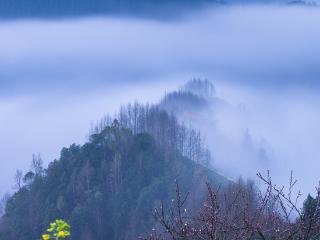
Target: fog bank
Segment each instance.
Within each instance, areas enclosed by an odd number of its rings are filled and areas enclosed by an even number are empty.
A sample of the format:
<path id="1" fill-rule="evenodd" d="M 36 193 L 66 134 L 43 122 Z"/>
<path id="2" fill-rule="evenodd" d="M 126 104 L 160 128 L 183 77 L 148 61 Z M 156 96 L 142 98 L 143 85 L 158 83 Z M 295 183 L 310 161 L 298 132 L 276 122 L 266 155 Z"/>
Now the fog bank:
<path id="1" fill-rule="evenodd" d="M 10 188 L 15 168 L 28 169 L 32 152 L 40 152 L 47 163 L 59 155 L 60 148 L 74 142 L 83 143 L 91 122 L 97 120 L 107 112 L 112 112 L 122 104 L 137 99 L 141 101 L 158 101 L 165 91 L 171 90 L 193 77 L 205 77 L 215 83 L 221 97 L 230 104 L 230 108 L 216 110 L 213 120 L 217 120 L 215 132 L 220 138 L 208 136 L 208 143 L 212 143 L 217 167 L 231 175 L 238 174 L 250 175 L 256 170 L 249 161 L 240 162 L 226 153 L 231 148 L 238 148 L 238 133 L 248 129 L 255 145 L 263 138 L 276 160 L 271 166 L 278 169 L 291 168 L 298 171 L 297 177 L 306 179 L 302 186 L 309 190 L 316 184 L 317 155 L 317 138 L 319 131 L 318 96 L 319 87 L 320 37 L 320 12 L 319 8 L 260 6 L 211 8 L 176 21 L 162 21 L 126 18 L 86 18 L 50 21 L 16 21 L 0 23 L 0 130 L 2 137 L 0 141 L 0 158 L 2 162 L 3 173 L 0 178 L 0 193 Z M 245 105 L 245 110 L 235 110 L 239 104 Z M 233 149 L 234 153 L 242 154 L 242 150 Z"/>

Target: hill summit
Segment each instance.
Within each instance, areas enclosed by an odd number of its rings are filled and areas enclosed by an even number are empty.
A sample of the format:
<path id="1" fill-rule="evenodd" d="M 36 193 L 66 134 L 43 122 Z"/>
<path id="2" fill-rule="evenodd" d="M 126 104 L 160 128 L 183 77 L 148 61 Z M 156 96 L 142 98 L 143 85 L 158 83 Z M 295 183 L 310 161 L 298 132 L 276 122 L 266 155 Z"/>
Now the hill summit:
<path id="1" fill-rule="evenodd" d="M 7 201 L 5 213 L 0 222 L 0 240 L 22 240 L 37 239 L 51 221 L 58 218 L 63 218 L 72 224 L 72 238 L 80 240 L 103 239 L 135 239 L 152 229 L 156 223 L 152 216 L 152 210 L 162 202 L 167 203 L 174 198 L 175 185 L 178 181 L 184 192 L 189 191 L 193 193 L 191 208 L 204 197 L 205 182 L 209 182 L 218 187 L 227 184 L 228 180 L 208 168 L 207 162 L 210 155 L 203 145 L 200 136 L 197 132 L 178 123 L 174 115 L 168 113 L 157 106 L 133 104 L 121 108 L 116 119 L 112 121 L 105 119 L 93 129 L 87 143 L 82 145 L 72 144 L 69 148 L 62 148 L 60 157 L 49 164 L 47 169 L 43 168 L 39 156 L 34 159 L 34 168 L 27 172 L 23 178 L 24 182 L 14 194 Z"/>

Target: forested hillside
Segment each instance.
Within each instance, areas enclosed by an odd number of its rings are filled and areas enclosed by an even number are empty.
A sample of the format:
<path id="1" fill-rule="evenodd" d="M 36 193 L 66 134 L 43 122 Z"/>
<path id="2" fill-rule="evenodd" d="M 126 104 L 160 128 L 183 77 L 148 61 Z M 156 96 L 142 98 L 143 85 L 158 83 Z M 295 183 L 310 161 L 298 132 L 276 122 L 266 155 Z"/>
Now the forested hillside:
<path id="1" fill-rule="evenodd" d="M 216 96 L 215 87 L 210 81 L 206 80 L 196 79 L 196 78 L 189 81 L 180 88 L 179 90 L 167 93 L 159 104 L 161 108 L 166 110 L 167 112 L 176 114 L 178 118 L 181 118 L 181 115 L 185 115 L 187 113 L 191 113 L 197 115 L 202 111 L 207 111 L 211 107 L 215 107 L 221 105 L 227 105 L 224 101 Z M 189 118 L 186 115 L 185 118 Z"/>
<path id="2" fill-rule="evenodd" d="M 154 137 L 166 154 L 169 154 L 175 151 L 179 152 L 183 156 L 189 159 L 205 166 L 209 166 L 211 158 L 210 151 L 205 146 L 204 140 L 201 135 L 199 130 L 196 130 L 178 121 L 176 116 L 168 112 L 158 105 L 148 105 L 150 104 L 143 105 L 136 102 L 136 103 L 121 107 L 119 112 L 115 117 L 120 127 L 127 128 L 131 130 L 134 134 L 141 133 L 147 133 Z M 113 118 L 108 115 L 106 115 L 98 124 L 91 129 L 91 134 L 99 133 L 107 126 L 112 124 Z M 191 101 L 193 95 L 190 93 Z"/>
<path id="3" fill-rule="evenodd" d="M 296 183 L 291 174 L 287 193 L 286 188 L 273 184 L 270 175 L 257 174 L 259 178 L 266 187 L 258 189 L 253 181 L 231 181 L 215 172 L 211 155 L 200 132 L 184 124 L 182 115 L 194 114 L 206 108 L 208 104 L 212 107 L 217 106 L 211 103 L 224 104 L 215 94 L 214 86 L 208 81 L 193 79 L 183 86 L 180 90 L 166 94 L 160 104 L 156 105 L 134 103 L 121 107 L 118 113 L 111 117 L 107 115 L 90 129 L 88 140 L 84 145 L 73 144 L 67 148 L 63 148 L 59 158 L 51 162 L 46 170 L 43 166 L 40 155 L 33 155 L 31 169 L 25 173 L 18 170 L 15 177 L 17 191 L 6 199 L 5 211 L 0 221 L 0 240 L 23 240 L 38 239 L 49 223 L 56 219 L 63 219 L 72 225 L 71 239 L 82 240 L 129 240 L 133 239 L 166 240 L 184 239 L 189 240 L 229 239 L 247 240 L 251 239 L 300 240 L 318 240 L 320 236 L 320 186 L 315 196 L 309 195 L 304 201 L 303 207 L 298 207 L 298 200 L 302 196 L 299 192 L 296 197 L 294 187 Z"/>
<path id="4" fill-rule="evenodd" d="M 43 169 L 40 157 L 34 157 L 32 169 L 24 175 L 18 190 L 7 202 L 5 214 L 0 222 L 0 240 L 23 240 L 36 239 L 51 220 L 58 218 L 62 218 L 70 222 L 72 226 L 72 239 L 82 240 L 99 239 L 135 239 L 149 231 L 156 224 L 152 214 L 153 209 L 159 205 L 161 201 L 168 203 L 174 198 L 176 181 L 180 183 L 183 191 L 192 191 L 194 198 L 190 204 L 197 205 L 203 197 L 205 182 L 210 182 L 217 187 L 228 183 L 228 180 L 205 167 L 202 163 L 209 156 L 202 144 L 200 135 L 193 130 L 178 124 L 174 116 L 155 106 L 134 104 L 121 108 L 118 119 L 110 122 L 106 119 L 93 129 L 89 141 L 81 146 L 73 144 L 68 148 L 62 149 L 60 158 L 52 162 L 47 169 Z"/>

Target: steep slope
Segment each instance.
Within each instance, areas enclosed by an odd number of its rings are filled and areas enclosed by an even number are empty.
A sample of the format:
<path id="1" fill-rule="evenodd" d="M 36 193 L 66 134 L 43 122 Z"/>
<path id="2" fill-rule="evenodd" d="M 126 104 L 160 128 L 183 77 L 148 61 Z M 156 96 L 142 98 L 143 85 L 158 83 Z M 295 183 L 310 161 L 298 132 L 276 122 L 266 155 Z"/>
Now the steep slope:
<path id="1" fill-rule="evenodd" d="M 60 159 L 53 161 L 46 170 L 39 169 L 26 175 L 28 180 L 24 186 L 11 197 L 7 203 L 6 212 L 0 223 L 0 240 L 24 240 L 37 239 L 48 223 L 57 218 L 63 218 L 69 221 L 72 226 L 73 239 L 81 240 L 102 239 L 134 239 L 138 236 L 150 230 L 154 224 L 151 210 L 163 200 L 168 202 L 173 198 L 176 179 L 180 184 L 184 192 L 191 190 L 196 198 L 201 199 L 201 188 L 206 180 L 217 186 L 227 184 L 227 180 L 214 172 L 184 157 L 177 151 L 168 151 L 162 148 L 151 135 L 144 133 L 133 134 L 129 129 L 119 127 L 116 120 L 112 125 L 107 127 L 97 134 L 92 135 L 89 142 L 81 146 L 75 145 L 62 149 Z"/>

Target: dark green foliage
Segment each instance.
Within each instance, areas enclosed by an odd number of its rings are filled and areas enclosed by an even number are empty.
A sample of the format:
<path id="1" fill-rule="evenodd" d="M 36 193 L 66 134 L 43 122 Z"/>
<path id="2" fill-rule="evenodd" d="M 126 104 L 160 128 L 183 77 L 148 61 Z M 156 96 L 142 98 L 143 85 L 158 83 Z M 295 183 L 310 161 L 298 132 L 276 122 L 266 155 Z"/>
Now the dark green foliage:
<path id="1" fill-rule="evenodd" d="M 227 182 L 224 178 L 186 158 L 180 155 L 178 151 L 171 151 L 167 153 L 149 134 L 143 133 L 134 134 L 126 128 L 120 128 L 118 123 L 114 122 L 112 126 L 107 127 L 100 132 L 91 136 L 90 141 L 82 146 L 75 145 L 62 149 L 60 159 L 53 161 L 44 172 L 33 174 L 31 182 L 24 186 L 8 200 L 5 214 L 0 225 L 0 240 L 23 240 L 38 239 L 47 224 L 57 218 L 63 218 L 72 224 L 72 239 L 82 240 L 123 239 L 135 239 L 138 235 L 149 231 L 154 225 L 152 210 L 163 200 L 167 202 L 174 197 L 175 180 L 179 181 L 185 192 L 191 190 L 197 194 L 200 185 L 207 181 L 220 185 Z"/>
<path id="2" fill-rule="evenodd" d="M 305 224 L 307 227 L 313 224 L 314 222 L 319 221 L 320 221 L 320 203 L 319 194 L 318 196 L 314 198 L 309 194 L 305 201 L 304 200 L 303 209 L 303 215 L 302 220 Z M 319 239 L 320 236 L 319 233 L 320 230 L 316 231 L 310 228 L 310 229 L 307 230 L 310 231 L 310 236 L 314 237 L 314 239 Z M 318 238 L 315 237 L 317 236 Z"/>
<path id="3" fill-rule="evenodd" d="M 320 209 L 317 209 L 319 199 L 318 198 L 314 198 L 309 194 L 307 198 L 304 202 L 303 209 L 303 213 L 305 218 L 312 218 L 314 216 L 320 216 Z"/>

